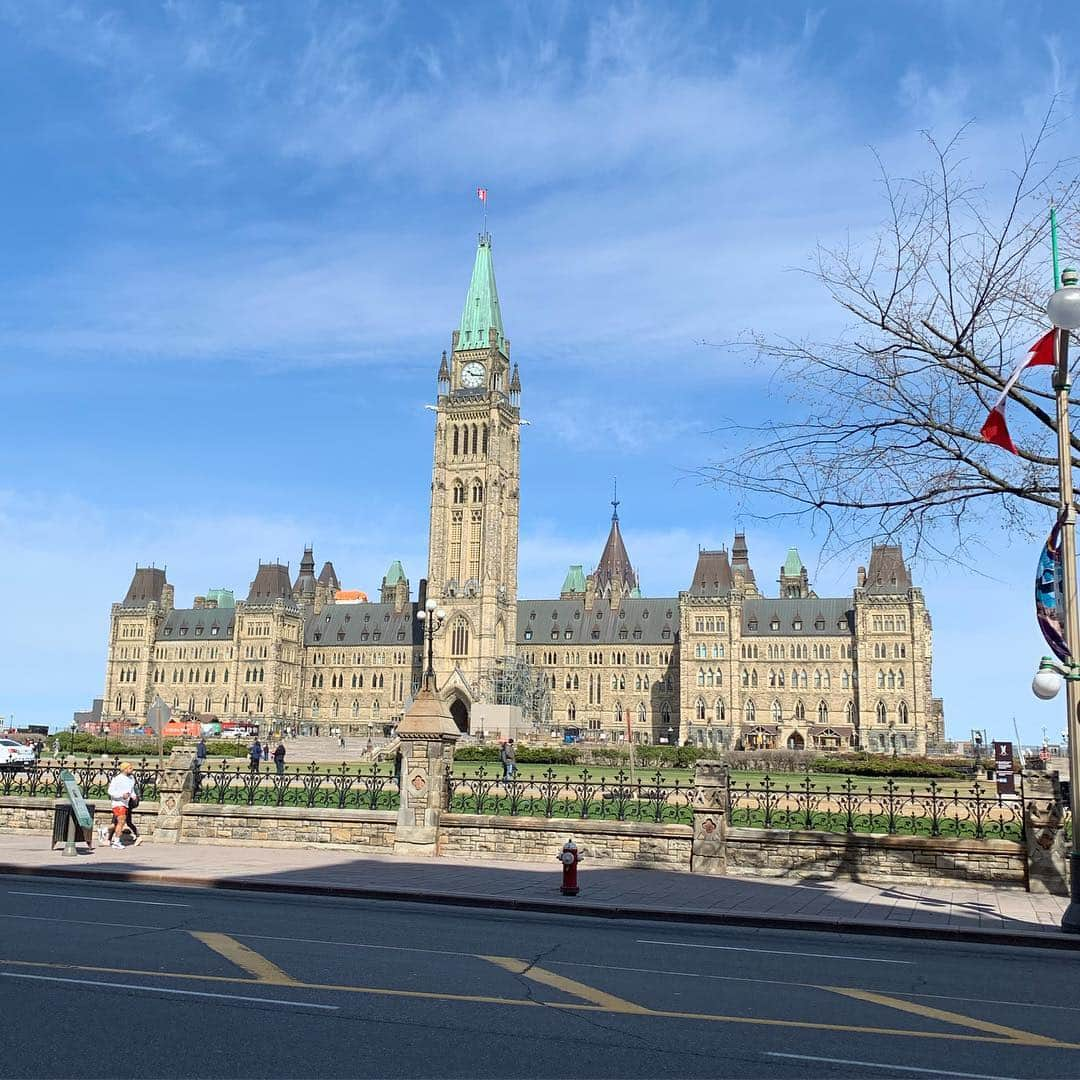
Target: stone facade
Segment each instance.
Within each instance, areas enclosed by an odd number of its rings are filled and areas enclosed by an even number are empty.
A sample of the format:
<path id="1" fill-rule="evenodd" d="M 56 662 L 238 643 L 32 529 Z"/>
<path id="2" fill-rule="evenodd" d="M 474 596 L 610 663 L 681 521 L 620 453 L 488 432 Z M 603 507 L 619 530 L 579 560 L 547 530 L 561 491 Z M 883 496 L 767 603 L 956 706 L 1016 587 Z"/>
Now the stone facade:
<path id="1" fill-rule="evenodd" d="M 728 831 L 726 846 L 727 873 L 733 876 L 782 878 L 788 880 L 811 879 L 837 879 L 883 883 L 979 885 L 988 883 L 997 887 L 1025 887 L 1026 859 L 1024 844 L 997 840 L 959 840 L 923 837 L 827 833 L 733 828 Z"/>
<path id="2" fill-rule="evenodd" d="M 922 592 L 914 584 L 898 547 L 875 546 L 848 597 L 819 598 L 794 548 L 779 571 L 777 597 L 766 597 L 755 576 L 745 535 L 737 532 L 731 550 L 701 550 L 686 590 L 672 597 L 644 597 L 622 536 L 616 498 L 609 537 L 592 574 L 572 565 L 557 599 L 517 599 L 520 487 L 521 379 L 503 328 L 488 235 L 479 243 L 462 319 L 437 370 L 427 576 L 414 591 L 399 561 L 391 562 L 376 601 L 357 591 L 343 591 L 329 561 L 316 577 L 313 551 L 305 548 L 295 581 L 282 563 L 260 564 L 246 597 L 234 602 L 230 590 L 209 590 L 188 608 L 178 608 L 163 570 L 139 566 L 123 601 L 112 606 L 102 721 L 120 728 L 140 724 L 157 693 L 181 715 L 249 723 L 262 734 L 287 728 L 303 733 L 380 734 L 400 720 L 419 688 L 424 663 L 422 624 L 415 616 L 430 596 L 446 611 L 447 621 L 435 640 L 434 661 L 440 692 L 461 731 L 469 731 L 474 704 L 523 704 L 538 733 L 574 729 L 610 740 L 693 743 L 716 748 L 867 749 L 916 754 L 944 740 L 942 702 L 932 696 L 932 625 Z"/>
<path id="3" fill-rule="evenodd" d="M 551 859 L 553 875 L 557 872 L 556 858 L 566 840 L 572 838 L 577 843 L 586 865 L 617 865 L 689 871 L 691 829 L 682 825 L 651 825 L 623 822 L 510 818 L 482 815 L 448 814 L 443 816 L 439 845 L 440 855 L 485 859 L 536 861 Z"/>
<path id="4" fill-rule="evenodd" d="M 338 847 L 354 852 L 393 853 L 396 818 L 395 812 L 375 811 L 227 806 L 200 804 L 188 804 L 184 809 L 180 842 L 246 845 L 303 847 L 312 845 Z"/>

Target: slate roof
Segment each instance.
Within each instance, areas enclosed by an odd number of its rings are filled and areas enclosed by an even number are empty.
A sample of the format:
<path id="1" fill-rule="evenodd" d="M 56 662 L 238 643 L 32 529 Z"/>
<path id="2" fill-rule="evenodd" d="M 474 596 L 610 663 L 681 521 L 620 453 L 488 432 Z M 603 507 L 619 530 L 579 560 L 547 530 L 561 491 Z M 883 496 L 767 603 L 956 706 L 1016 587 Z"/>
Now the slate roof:
<path id="1" fill-rule="evenodd" d="M 736 532 L 732 548 L 731 563 L 733 571 L 738 571 L 742 573 L 746 584 L 756 584 L 755 575 L 749 563 L 748 550 L 744 533 Z"/>
<path id="2" fill-rule="evenodd" d="M 618 584 L 624 592 L 630 592 L 637 584 L 637 576 L 631 564 L 621 533 L 617 515 L 613 515 L 610 532 L 594 575 L 598 593 L 607 593 L 613 584 Z"/>
<path id="3" fill-rule="evenodd" d="M 868 592 L 875 594 L 904 594 L 912 585 L 911 577 L 903 558 L 902 549 L 899 545 L 873 545 L 865 586 Z"/>
<path id="4" fill-rule="evenodd" d="M 247 600 L 248 604 L 270 604 L 279 599 L 292 599 L 293 592 L 287 566 L 279 563 L 260 564 L 256 576 L 251 584 Z"/>
<path id="5" fill-rule="evenodd" d="M 699 550 L 697 563 L 688 593 L 692 596 L 705 597 L 729 595 L 733 585 L 733 578 L 727 554 L 725 550 L 713 551 Z"/>
<path id="6" fill-rule="evenodd" d="M 673 644 L 677 637 L 679 625 L 679 610 L 677 598 L 622 599 L 617 610 L 613 610 L 607 600 L 597 597 L 593 612 L 586 611 L 581 600 L 520 600 L 517 607 L 517 644 L 537 646 L 563 644 L 598 645 L 617 643 L 624 646 Z M 625 638 L 619 636 L 624 629 L 627 633 Z"/>
<path id="7" fill-rule="evenodd" d="M 416 605 L 408 605 L 400 613 L 396 612 L 393 604 L 375 603 L 355 603 L 330 604 L 317 615 L 313 615 L 306 620 L 304 631 L 304 646 L 320 645 L 326 647 L 369 645 L 396 646 L 417 646 L 423 644 L 423 623 L 415 618 Z"/>
<path id="8" fill-rule="evenodd" d="M 204 641 L 230 640 L 233 636 L 234 630 L 235 608 L 192 608 L 190 609 L 175 609 L 169 612 L 165 620 L 159 625 L 156 636 L 157 641 L 199 642 Z"/>
<path id="9" fill-rule="evenodd" d="M 125 607 L 145 607 L 149 602 L 154 601 L 160 602 L 163 589 L 166 584 L 165 570 L 156 568 L 137 567 L 122 604 Z"/>
<path id="10" fill-rule="evenodd" d="M 340 590 L 341 586 L 332 563 L 330 561 L 326 561 L 318 577 L 318 582 L 327 587 L 333 592 Z"/>
<path id="11" fill-rule="evenodd" d="M 797 635 L 806 636 L 850 636 L 854 629 L 854 613 L 851 601 L 846 598 L 780 598 L 759 597 L 747 599 L 743 604 L 742 619 L 742 634 L 762 638 Z M 779 623 L 779 630 L 770 629 L 774 617 Z M 824 628 L 818 629 L 816 624 L 823 620 Z M 756 630 L 750 630 L 751 623 L 756 623 Z M 794 628 L 797 622 L 801 623 L 801 629 Z"/>

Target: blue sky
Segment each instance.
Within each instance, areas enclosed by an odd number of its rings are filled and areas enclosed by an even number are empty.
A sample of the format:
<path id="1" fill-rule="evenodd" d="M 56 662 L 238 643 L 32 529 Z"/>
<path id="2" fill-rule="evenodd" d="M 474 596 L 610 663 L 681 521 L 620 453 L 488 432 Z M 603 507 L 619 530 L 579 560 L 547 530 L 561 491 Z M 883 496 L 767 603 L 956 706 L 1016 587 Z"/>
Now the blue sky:
<path id="1" fill-rule="evenodd" d="M 719 546 L 743 525 L 759 580 L 772 583 L 789 544 L 798 544 L 819 594 L 849 593 L 861 555 L 821 560 L 821 539 L 767 518 L 774 509 L 698 483 L 694 471 L 721 452 L 714 430 L 726 418 L 755 421 L 786 405 L 768 373 L 737 353 L 703 346 L 753 330 L 819 338 L 843 332 L 844 318 L 805 274 L 815 244 L 864 239 L 886 216 L 871 147 L 900 175 L 926 167 L 922 129 L 946 136 L 971 119 L 964 155 L 991 192 L 1055 94 L 1060 95 L 1057 151 L 1076 146 L 1075 87 L 1079 18 L 1070 7 L 997 3 L 961 3 L 832 4 L 302 3 L 0 1 L 0 91 L 4 152 L 0 176 L 0 365 L 5 403 L 0 519 L 7 613 L 0 629 L 0 716 L 61 725 L 102 690 L 109 603 L 122 598 L 135 562 L 167 564 L 180 603 L 217 584 L 245 591 L 260 558 L 296 561 L 308 540 L 350 586 L 374 591 L 390 559 L 401 557 L 414 584 L 424 571 L 434 373 L 459 316 L 480 222 L 475 186 L 487 185 L 501 303 L 524 385 L 521 595 L 554 595 L 570 562 L 595 563 L 608 528 L 611 478 L 618 475 L 624 533 L 647 595 L 672 595 L 687 585 L 699 546 Z M 976 573 L 936 564 L 916 568 L 936 622 L 936 681 L 953 735 L 978 726 L 1004 738 L 1015 715 L 1025 739 L 1061 729 L 1062 708 L 1035 703 L 1028 687 L 1041 647 L 1030 608 L 1035 545 L 989 530 Z"/>

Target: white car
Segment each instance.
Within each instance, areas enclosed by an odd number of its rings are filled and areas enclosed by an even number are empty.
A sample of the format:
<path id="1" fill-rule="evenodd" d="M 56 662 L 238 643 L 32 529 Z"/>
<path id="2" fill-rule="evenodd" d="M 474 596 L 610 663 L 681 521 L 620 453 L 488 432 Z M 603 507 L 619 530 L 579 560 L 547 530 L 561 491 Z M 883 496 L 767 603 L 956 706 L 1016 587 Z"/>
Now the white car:
<path id="1" fill-rule="evenodd" d="M 0 767 L 34 763 L 36 757 L 33 747 L 10 739 L 0 739 Z"/>

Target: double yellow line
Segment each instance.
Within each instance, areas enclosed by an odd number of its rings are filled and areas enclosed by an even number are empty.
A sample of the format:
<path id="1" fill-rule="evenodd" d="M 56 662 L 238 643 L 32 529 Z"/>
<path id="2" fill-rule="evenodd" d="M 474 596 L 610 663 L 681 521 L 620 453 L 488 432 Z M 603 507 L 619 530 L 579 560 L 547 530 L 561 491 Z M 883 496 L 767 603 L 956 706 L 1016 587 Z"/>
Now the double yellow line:
<path id="1" fill-rule="evenodd" d="M 739 1024 L 913 1038 L 990 1043 L 1031 1047 L 1078 1050 L 1077 1044 L 859 988 L 809 984 L 805 986 L 967 1029 L 959 1032 L 934 1031 L 655 1009 L 621 998 L 518 958 L 482 955 L 478 958 L 520 977 L 580 999 L 576 1002 L 538 1000 L 519 998 L 309 982 L 293 978 L 269 960 L 227 934 L 190 931 L 196 939 L 246 973 L 246 977 L 145 970 L 62 963 L 0 959 L 0 965 L 242 985 L 278 986 L 314 991 L 434 1000 L 463 1003 L 636 1015 L 724 1024 Z"/>

